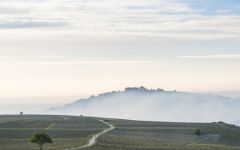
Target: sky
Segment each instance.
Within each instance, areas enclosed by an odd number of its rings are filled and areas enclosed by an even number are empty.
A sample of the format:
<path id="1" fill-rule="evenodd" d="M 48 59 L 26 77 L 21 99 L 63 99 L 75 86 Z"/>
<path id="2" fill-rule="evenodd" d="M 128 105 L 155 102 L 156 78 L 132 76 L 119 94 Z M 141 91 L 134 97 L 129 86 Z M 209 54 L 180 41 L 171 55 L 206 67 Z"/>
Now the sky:
<path id="1" fill-rule="evenodd" d="M 176 89 L 181 91 L 200 92 L 239 92 L 240 86 L 240 0 L 119 0 L 6 0 L 0 0 L 0 104 L 49 103 L 64 103 L 86 96 L 103 92 L 122 89 L 128 86 L 145 86 L 149 88 L 162 88 L 170 90 Z M 30 97 L 43 97 L 43 100 L 34 100 Z"/>

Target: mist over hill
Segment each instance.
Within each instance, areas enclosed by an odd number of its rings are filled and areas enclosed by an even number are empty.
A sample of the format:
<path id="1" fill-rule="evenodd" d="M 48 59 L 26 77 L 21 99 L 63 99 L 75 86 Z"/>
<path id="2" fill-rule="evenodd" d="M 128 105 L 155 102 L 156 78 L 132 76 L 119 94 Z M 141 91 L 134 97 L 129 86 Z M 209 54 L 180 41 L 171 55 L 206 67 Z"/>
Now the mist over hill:
<path id="1" fill-rule="evenodd" d="M 147 89 L 143 87 L 130 87 L 122 91 L 114 91 L 97 95 L 98 96 L 92 96 L 86 99 L 82 99 L 78 100 L 73 103 L 60 107 L 51 108 L 47 111 L 53 114 L 84 115 L 104 117 L 120 118 L 138 120 L 164 121 L 191 122 L 206 122 L 223 121 L 232 123 L 236 120 L 240 120 L 240 99 L 235 99 L 216 95 L 208 94 L 189 93 L 185 92 L 171 91 L 166 91 L 162 89 Z"/>

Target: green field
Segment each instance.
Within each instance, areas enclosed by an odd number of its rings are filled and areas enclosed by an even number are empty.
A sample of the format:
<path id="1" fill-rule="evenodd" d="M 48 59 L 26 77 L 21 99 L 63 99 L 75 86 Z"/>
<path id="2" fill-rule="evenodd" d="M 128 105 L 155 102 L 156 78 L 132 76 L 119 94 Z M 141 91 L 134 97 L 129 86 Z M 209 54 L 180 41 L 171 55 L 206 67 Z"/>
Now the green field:
<path id="1" fill-rule="evenodd" d="M 105 128 L 107 128 L 107 126 L 95 119 L 91 118 L 74 117 L 66 116 L 43 116 L 27 115 L 29 116 L 24 116 L 20 118 L 19 116 L 0 116 L 0 150 L 30 150 L 38 148 L 36 144 L 32 144 L 29 142 L 33 132 L 44 130 L 53 138 L 53 144 L 48 144 L 44 146 L 44 149 L 49 150 L 59 150 L 81 146 L 87 143 L 91 136 L 101 131 Z"/>
<path id="2" fill-rule="evenodd" d="M 235 150 L 233 149 L 239 150 L 240 138 L 240 128 L 235 126 L 222 123 L 205 123 L 207 124 L 199 123 L 178 123 L 156 122 L 143 122 L 139 121 L 117 120 L 107 120 L 110 122 L 116 127 L 116 129 L 100 137 L 98 143 L 93 147 L 88 150 L 123 150 L 121 149 L 128 150 Z M 202 135 L 198 136 L 194 134 L 197 128 L 201 130 L 201 134 Z"/>
<path id="3" fill-rule="evenodd" d="M 227 124 L 221 122 L 217 123 L 178 123 L 156 122 L 133 121 L 114 119 L 103 119 L 112 124 L 117 128 L 99 137 L 96 144 L 84 150 L 236 150 L 240 150 L 240 129 L 239 127 Z M 53 139 L 54 143 L 45 145 L 44 150 L 63 150 L 69 148 L 79 147 L 85 145 L 92 136 L 109 127 L 98 120 L 102 119 L 100 118 L 69 116 L 48 116 L 26 115 L 22 117 L 12 115 L 0 116 L 0 150 L 33 150 L 38 148 L 36 144 L 32 144 L 29 142 L 33 132 L 41 130 L 45 130 Z M 199 128 L 201 133 L 198 137 L 194 132 Z"/>

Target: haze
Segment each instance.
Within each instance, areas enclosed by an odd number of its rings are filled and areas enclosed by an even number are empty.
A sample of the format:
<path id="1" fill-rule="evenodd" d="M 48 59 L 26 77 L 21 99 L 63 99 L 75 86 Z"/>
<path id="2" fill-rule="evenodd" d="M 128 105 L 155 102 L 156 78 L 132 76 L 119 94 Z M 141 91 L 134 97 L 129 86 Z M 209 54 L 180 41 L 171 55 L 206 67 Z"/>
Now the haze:
<path id="1" fill-rule="evenodd" d="M 133 120 L 165 121 L 176 122 L 205 122 L 222 121 L 236 124 L 240 124 L 239 112 L 240 99 L 235 99 L 209 94 L 204 94 L 190 93 L 174 91 L 165 91 L 162 89 L 148 89 L 144 87 L 135 87 L 129 88 L 129 87 L 124 90 L 108 92 L 93 96 L 86 99 L 81 99 L 72 103 L 67 104 L 62 107 L 53 107 L 44 111 L 51 114 L 86 115 L 103 117 L 114 118 L 121 118 Z"/>
<path id="2" fill-rule="evenodd" d="M 214 0 L 208 1 L 202 0 L 95 0 L 18 0 L 0 1 L 0 106 L 18 104 L 22 105 L 29 104 L 59 104 L 71 102 L 82 97 L 103 92 L 122 89 L 128 86 L 138 86 L 142 85 L 152 88 L 161 88 L 192 92 L 219 93 L 225 95 L 239 97 L 240 79 L 240 4 L 239 0 Z"/>

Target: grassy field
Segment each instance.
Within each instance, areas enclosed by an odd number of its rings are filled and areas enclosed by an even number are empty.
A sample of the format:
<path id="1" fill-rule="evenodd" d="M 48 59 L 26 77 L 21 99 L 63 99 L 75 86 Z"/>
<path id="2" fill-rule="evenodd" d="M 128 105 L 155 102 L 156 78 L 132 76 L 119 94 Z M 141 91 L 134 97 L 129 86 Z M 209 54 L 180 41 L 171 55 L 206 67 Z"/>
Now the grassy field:
<path id="1" fill-rule="evenodd" d="M 221 122 L 217 123 L 178 123 L 156 122 L 133 121 L 114 119 L 103 119 L 106 121 L 114 125 L 116 128 L 110 132 L 101 136 L 93 147 L 85 148 L 85 150 L 240 150 L 240 129 L 239 127 L 227 124 Z M 26 115 L 21 118 L 18 116 L 0 116 L 0 150 L 33 150 L 38 148 L 36 144 L 32 144 L 29 142 L 33 132 L 41 130 L 47 131 L 53 139 L 54 143 L 45 145 L 44 150 L 63 150 L 69 148 L 78 147 L 86 144 L 91 137 L 104 129 L 109 128 L 103 123 L 97 120 L 101 119 L 99 118 L 66 116 L 48 116 Z M 200 129 L 201 133 L 199 136 L 195 134 L 196 129 Z"/>
<path id="2" fill-rule="evenodd" d="M 139 121 L 117 120 L 107 120 L 110 122 L 116 127 L 116 129 L 100 137 L 98 143 L 93 147 L 88 150 L 123 150 L 121 149 L 128 150 L 239 150 L 240 140 L 240 128 L 235 126 L 219 122 L 220 123 L 178 123 L 156 122 L 143 122 Z M 201 133 L 198 137 L 195 133 L 196 129 L 200 129 Z"/>
<path id="3" fill-rule="evenodd" d="M 43 149 L 50 150 L 60 150 L 68 148 L 78 147 L 86 144 L 91 136 L 103 130 L 107 126 L 97 120 L 92 118 L 64 116 L 43 116 L 27 115 L 20 118 L 19 116 L 13 116 L 7 115 L 9 116 L 0 116 L 0 150 L 32 150 L 38 148 L 36 144 L 32 144 L 29 142 L 31 137 L 34 132 L 43 130 L 47 132 L 53 139 L 54 143 L 45 145 Z"/>

